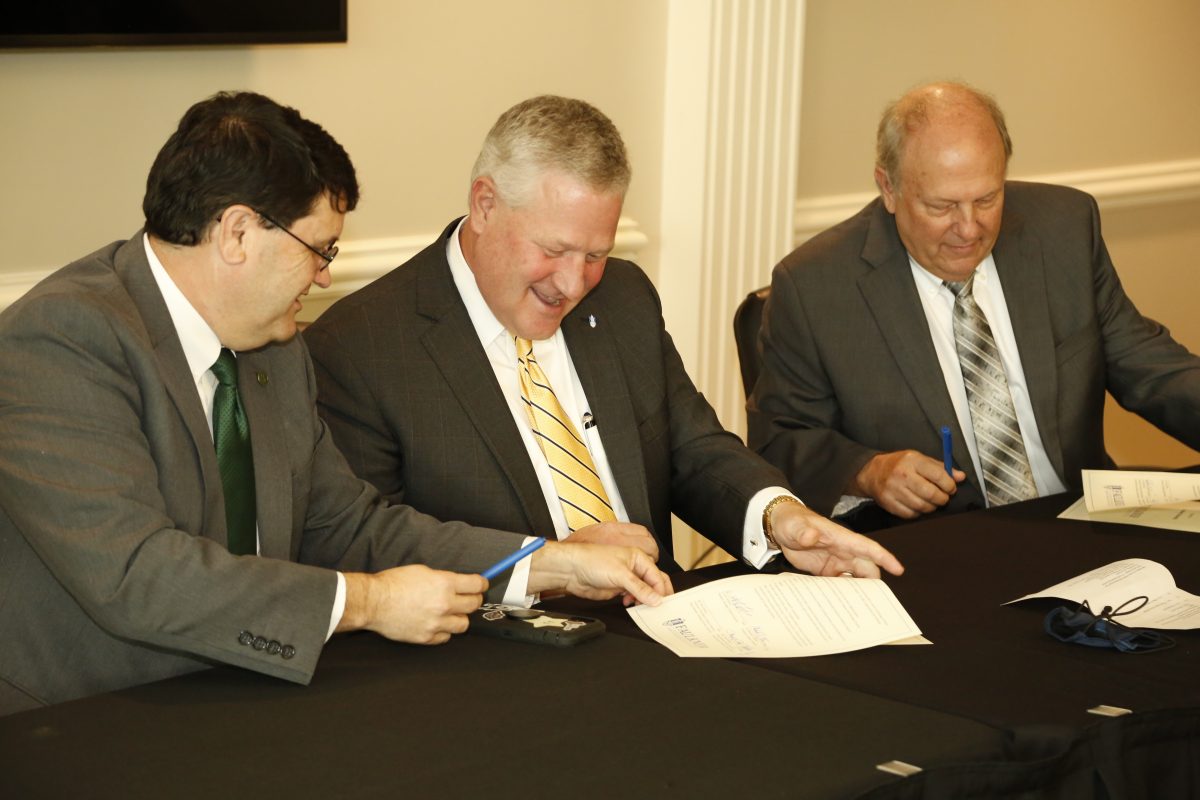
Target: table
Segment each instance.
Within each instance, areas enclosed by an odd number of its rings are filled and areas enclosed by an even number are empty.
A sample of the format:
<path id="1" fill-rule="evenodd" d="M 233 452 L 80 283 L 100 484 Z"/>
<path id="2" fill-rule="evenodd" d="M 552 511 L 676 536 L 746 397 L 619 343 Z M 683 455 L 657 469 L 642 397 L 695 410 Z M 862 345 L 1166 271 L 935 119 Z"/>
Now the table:
<path id="1" fill-rule="evenodd" d="M 469 635 L 436 649 L 396 644 L 367 633 L 333 639 L 310 687 L 295 686 L 247 671 L 221 668 L 0 719 L 0 797 L 188 798 L 284 796 L 303 797 L 564 797 L 849 797 L 896 780 L 873 766 L 896 757 L 933 766 L 1004 759 L 1005 734 L 991 726 L 820 683 L 720 660 L 682 661 L 656 644 L 614 634 L 564 651 Z"/>
<path id="2" fill-rule="evenodd" d="M 1139 556 L 1165 564 L 1183 590 L 1200 594 L 1200 538 L 1193 534 L 1111 524 L 1054 519 L 1076 496 L 1061 495 L 995 509 L 937 518 L 872 533 L 906 565 L 905 575 L 885 580 L 934 646 L 884 647 L 827 657 L 743 661 L 765 671 L 778 671 L 903 702 L 994 726 L 1009 735 L 1011 759 L 1030 764 L 1058 760 L 1065 776 L 1078 768 L 1079 750 L 1090 752 L 1084 767 L 1096 771 L 1114 797 L 1200 797 L 1200 631 L 1171 631 L 1175 648 L 1141 656 L 1060 643 L 1043 632 L 1044 615 L 1064 601 L 1033 600 L 1010 606 L 1002 604 L 1117 560 Z M 709 580 L 748 571 L 739 564 L 727 564 L 687 573 L 675 581 L 677 590 Z M 610 629 L 632 637 L 642 635 L 627 615 L 601 612 Z M 1113 720 L 1086 713 L 1100 703 L 1130 709 L 1136 713 Z M 1038 778 L 1053 781 L 1053 768 Z"/>
<path id="3" fill-rule="evenodd" d="M 1061 644 L 1040 631 L 1050 600 L 1003 607 L 998 604 L 1119 558 L 1141 555 L 1167 564 L 1184 590 L 1200 591 L 1200 542 L 1192 535 L 1051 519 L 1069 500 L 1058 496 L 1002 509 L 925 521 L 878 534 L 909 569 L 888 583 L 935 646 L 891 647 L 812 659 L 742 660 L 680 659 L 649 642 L 616 604 L 562 603 L 606 619 L 610 635 L 566 651 L 467 635 L 435 649 L 396 644 L 366 633 L 335 637 L 327 647 L 311 687 L 299 687 L 246 671 L 224 667 L 0 719 L 0 797 L 246 797 L 279 792 L 302 797 L 989 797 L 1184 797 L 1200 793 L 1200 696 L 1196 632 L 1180 632 L 1173 650 L 1138 657 Z M 677 588 L 740 571 L 735 564 L 678 576 Z M 895 758 L 924 768 L 914 777 L 896 778 L 874 768 Z M 1131 715 L 1110 720 L 1085 713 L 1100 702 L 1131 708 Z"/>

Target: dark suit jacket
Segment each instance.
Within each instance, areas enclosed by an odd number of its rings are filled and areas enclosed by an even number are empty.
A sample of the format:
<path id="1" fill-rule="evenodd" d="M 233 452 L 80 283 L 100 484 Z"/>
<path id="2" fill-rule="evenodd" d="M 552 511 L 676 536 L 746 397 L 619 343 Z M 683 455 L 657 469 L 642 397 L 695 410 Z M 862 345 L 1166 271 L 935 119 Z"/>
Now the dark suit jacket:
<path id="1" fill-rule="evenodd" d="M 452 223 L 438 240 L 407 263 L 331 307 L 304 334 L 316 365 L 320 411 L 353 469 L 390 497 L 442 518 L 542 535 L 553 531 L 549 511 L 520 434 L 453 281 L 445 255 L 446 240 L 458 223 Z M 599 285 L 564 319 L 562 329 L 630 519 L 647 527 L 659 542 L 664 569 L 672 567 L 671 512 L 736 555 L 740 553 L 744 517 L 750 497 L 762 487 L 785 485 L 783 476 L 721 427 L 712 408 L 693 385 L 663 324 L 659 300 L 645 274 L 633 263 L 611 258 Z"/>
<path id="2" fill-rule="evenodd" d="M 763 370 L 748 405 L 750 444 L 791 477 L 794 488 L 818 510 L 828 513 L 857 471 L 876 453 L 912 448 L 941 459 L 940 426 L 949 425 L 954 432 L 954 461 L 969 476 L 946 510 L 959 510 L 985 503 L 939 365 L 909 264 L 892 216 L 877 198 L 855 216 L 805 243 L 776 266 L 762 331 Z M 1070 487 L 1079 488 L 1082 469 L 1111 466 L 1104 446 L 1102 416 L 1106 388 L 1123 405 L 1190 446 L 1200 448 L 1200 360 L 1174 341 L 1164 327 L 1140 315 L 1123 291 L 1101 236 L 1098 210 L 1091 196 L 1063 187 L 1009 181 L 999 237 L 993 251 L 1043 442 L 1058 476 Z"/>
<path id="3" fill-rule="evenodd" d="M 376 492 L 350 472 L 315 412 L 315 384 L 306 350 L 299 339 L 238 356 L 241 394 L 252 432 L 262 557 L 235 557 L 227 551 L 221 482 L 207 422 L 174 326 L 147 263 L 140 233 L 126 243 L 114 243 L 53 274 L 0 316 L 0 643 L 0 686 L 7 682 L 10 712 L 16 687 L 35 706 L 176 675 L 213 662 L 225 662 L 306 684 L 311 678 L 327 633 L 336 584 L 333 568 L 366 572 L 409 562 L 476 572 L 520 544 L 518 537 L 437 522 L 409 508 L 386 508 Z M 271 647 L 260 650 L 238 643 L 242 630 L 295 649 L 291 659 Z"/>

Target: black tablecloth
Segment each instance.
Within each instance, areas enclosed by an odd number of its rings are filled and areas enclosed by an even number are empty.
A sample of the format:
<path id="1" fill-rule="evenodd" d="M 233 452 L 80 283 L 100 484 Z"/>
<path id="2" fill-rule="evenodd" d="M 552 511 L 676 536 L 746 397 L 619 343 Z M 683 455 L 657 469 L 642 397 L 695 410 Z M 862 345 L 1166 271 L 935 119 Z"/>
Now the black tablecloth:
<path id="1" fill-rule="evenodd" d="M 1105 769 L 1099 778 L 1119 797 L 1182 797 L 1181 786 L 1200 794 L 1200 630 L 1171 631 L 1176 647 L 1147 654 L 1130 654 L 1057 642 L 1043 631 L 1043 618 L 1062 601 L 1041 599 L 1001 605 L 1117 560 L 1138 557 L 1160 562 L 1171 571 L 1180 589 L 1200 594 L 1200 538 L 1195 534 L 1119 525 L 1055 519 L 1075 498 L 1060 495 L 996 509 L 927 520 L 872 533 L 906 565 L 904 576 L 884 578 L 933 646 L 890 646 L 831 656 L 797 659 L 748 659 L 741 662 L 767 671 L 780 671 L 958 716 L 1002 729 L 1011 736 L 1010 756 L 1017 761 L 1033 762 L 1084 747 Z M 750 570 L 733 562 L 678 576 L 676 590 Z M 645 637 L 624 612 L 610 604 L 590 609 L 619 634 Z M 1100 704 L 1130 709 L 1134 715 L 1108 719 L 1087 712 Z M 1060 765 L 1067 772 L 1075 768 L 1065 756 Z"/>
<path id="2" fill-rule="evenodd" d="M 1146 655 L 1126 655 L 1057 643 L 1041 631 L 1041 620 L 1054 601 L 999 604 L 1123 557 L 1146 557 L 1165 563 L 1185 591 L 1200 592 L 1200 541 L 1193 535 L 1051 519 L 1068 501 L 1061 497 L 894 528 L 878 536 L 909 567 L 905 576 L 887 580 L 934 646 L 884 647 L 817 659 L 680 659 L 646 639 L 617 604 L 564 603 L 607 620 L 609 635 L 567 651 L 467 635 L 435 649 L 396 644 L 368 634 L 335 637 L 327 647 L 312 685 L 304 688 L 228 667 L 0 719 L 0 797 L 246 797 L 277 793 L 305 797 L 1058 797 L 1177 798 L 1200 794 L 1200 697 L 1196 631 L 1175 632 L 1176 648 Z M 677 588 L 745 570 L 735 564 L 678 576 Z M 874 767 L 894 758 L 923 767 L 917 776 L 897 779 Z M 1085 713 L 1101 702 L 1135 712 L 1112 720 Z"/>
<path id="3" fill-rule="evenodd" d="M 929 766 L 1004 760 L 1007 737 L 998 728 L 725 660 L 680 660 L 658 645 L 614 634 L 564 651 L 471 635 L 434 649 L 396 644 L 365 633 L 332 640 L 311 687 L 294 686 L 241 670 L 222 668 L 0 719 L 0 797 L 417 797 L 848 797 L 898 780 L 875 769 L 876 764 L 896 758 Z"/>

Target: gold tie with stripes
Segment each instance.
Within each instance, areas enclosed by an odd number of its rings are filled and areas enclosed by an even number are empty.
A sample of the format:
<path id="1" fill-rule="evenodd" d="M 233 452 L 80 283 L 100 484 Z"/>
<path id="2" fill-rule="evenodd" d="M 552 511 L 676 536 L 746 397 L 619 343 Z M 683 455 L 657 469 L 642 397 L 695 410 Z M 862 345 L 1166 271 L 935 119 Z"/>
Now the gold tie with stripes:
<path id="1" fill-rule="evenodd" d="M 599 522 L 615 521 L 615 516 L 586 445 L 568 418 L 534 355 L 531 340 L 514 337 L 518 360 L 518 370 L 523 399 L 532 430 L 551 470 L 556 491 L 571 531 Z"/>

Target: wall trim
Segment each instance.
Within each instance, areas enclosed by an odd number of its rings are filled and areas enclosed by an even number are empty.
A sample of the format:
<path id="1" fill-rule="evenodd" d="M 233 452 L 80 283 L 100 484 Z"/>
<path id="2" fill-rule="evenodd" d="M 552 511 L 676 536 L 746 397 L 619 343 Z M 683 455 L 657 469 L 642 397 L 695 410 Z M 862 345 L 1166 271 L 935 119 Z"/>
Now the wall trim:
<path id="1" fill-rule="evenodd" d="M 328 290 L 314 286 L 310 294 L 312 299 L 326 305 L 368 284 L 415 255 L 435 240 L 442 232 L 438 230 L 423 234 L 344 241 L 339 244 L 339 254 L 334 266 L 334 282 Z M 35 270 L 0 274 L 0 310 L 11 304 L 54 270 Z M 635 260 L 648 244 L 648 238 L 635 220 L 623 216 L 618 224 L 613 256 Z"/>
<path id="2" fill-rule="evenodd" d="M 1016 179 L 1072 186 L 1093 195 L 1102 209 L 1155 205 L 1200 199 L 1200 159 L 1143 163 L 1117 167 L 1046 174 L 1034 176 L 1012 176 Z M 796 202 L 794 232 L 797 244 L 851 216 L 877 196 L 877 192 L 861 192 L 800 199 Z"/>

